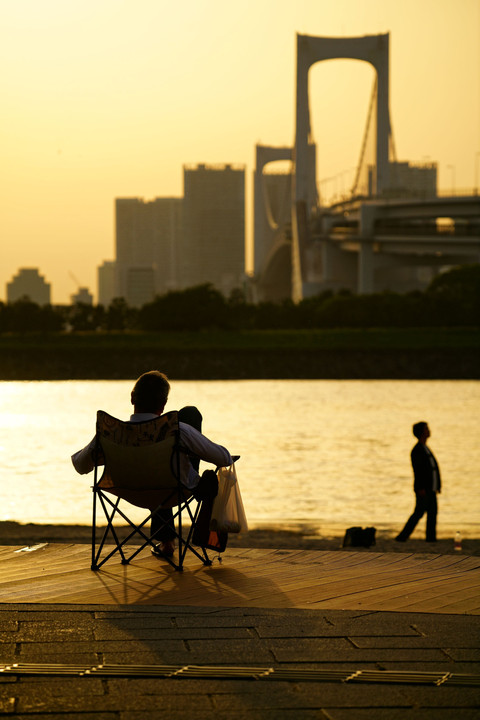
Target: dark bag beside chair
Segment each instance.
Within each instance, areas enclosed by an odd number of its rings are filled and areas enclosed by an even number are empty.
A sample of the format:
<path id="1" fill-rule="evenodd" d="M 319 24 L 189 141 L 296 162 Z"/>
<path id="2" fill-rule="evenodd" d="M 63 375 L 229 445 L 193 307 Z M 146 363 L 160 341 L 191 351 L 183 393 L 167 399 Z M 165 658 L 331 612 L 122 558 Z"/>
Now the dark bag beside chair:
<path id="1" fill-rule="evenodd" d="M 210 529 L 211 518 L 213 506 L 213 499 L 207 499 L 203 501 L 192 537 L 192 543 L 219 553 L 225 552 L 228 540 L 228 533 L 224 532 L 219 532 Z"/>

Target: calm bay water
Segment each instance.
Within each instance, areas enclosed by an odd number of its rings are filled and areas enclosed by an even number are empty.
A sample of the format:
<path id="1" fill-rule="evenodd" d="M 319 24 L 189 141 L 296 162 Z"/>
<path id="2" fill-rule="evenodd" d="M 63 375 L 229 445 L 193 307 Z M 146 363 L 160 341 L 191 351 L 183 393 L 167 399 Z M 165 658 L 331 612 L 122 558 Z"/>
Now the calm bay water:
<path id="1" fill-rule="evenodd" d="M 409 454 L 414 441 L 410 426 L 417 420 L 428 420 L 432 433 L 429 443 L 439 462 L 442 473 L 443 491 L 440 498 L 439 533 L 459 527 L 466 535 L 475 532 L 480 512 L 480 450 L 479 435 L 480 383 L 473 381 L 174 381 L 167 409 L 177 409 L 187 404 L 196 404 L 204 416 L 204 434 L 242 457 L 236 466 L 249 523 L 305 523 L 320 529 L 329 524 L 400 527 L 413 508 L 412 475 Z M 60 382 L 0 382 L 0 520 L 14 520 L 24 523 L 91 523 L 91 476 L 79 476 L 72 467 L 69 456 L 89 441 L 94 433 L 96 410 L 100 408 L 126 420 L 131 412 L 129 398 L 132 382 L 121 381 L 68 381 Z"/>

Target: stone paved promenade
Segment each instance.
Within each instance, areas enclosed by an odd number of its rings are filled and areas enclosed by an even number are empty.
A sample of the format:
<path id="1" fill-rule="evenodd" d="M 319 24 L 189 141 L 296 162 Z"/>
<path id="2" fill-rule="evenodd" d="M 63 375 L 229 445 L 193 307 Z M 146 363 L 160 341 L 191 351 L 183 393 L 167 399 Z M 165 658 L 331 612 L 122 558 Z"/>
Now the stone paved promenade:
<path id="1" fill-rule="evenodd" d="M 0 714 L 21 719 L 139 720 L 143 718 L 253 720 L 311 719 L 328 720 L 477 720 L 480 716 L 480 616 L 455 609 L 454 599 L 449 599 L 450 612 L 422 612 L 376 611 L 364 606 L 376 596 L 361 591 L 362 609 L 330 609 L 352 597 L 371 567 L 371 587 L 392 584 L 392 567 L 407 569 L 407 559 L 377 554 L 347 553 L 273 553 L 269 551 L 236 551 L 226 556 L 223 565 L 204 570 L 187 568 L 181 576 L 149 555 L 126 568 L 114 562 L 97 574 L 85 567 L 85 550 L 73 545 L 68 552 L 81 558 L 82 569 L 69 572 L 60 564 L 49 571 L 43 561 L 49 557 L 47 549 L 25 554 L 11 547 L 0 552 L 0 629 L 2 644 L 0 667 Z M 145 585 L 144 602 L 121 603 L 113 591 L 108 602 L 96 604 L 92 598 L 97 584 L 85 591 L 85 601 L 61 603 L 36 599 L 49 585 L 77 597 L 82 594 L 81 579 L 93 577 L 104 589 L 115 588 L 122 571 L 124 586 Z M 458 608 L 462 607 L 462 593 L 478 605 L 478 560 L 466 557 L 463 571 L 461 561 L 451 556 L 457 570 L 444 570 L 458 586 Z M 335 574 L 335 556 L 339 567 L 335 583 L 336 595 L 309 610 L 313 592 Z M 209 586 L 196 582 L 197 595 L 181 603 L 181 584 L 187 589 L 190 577 L 209 577 Z M 259 595 L 260 608 L 255 606 L 263 560 L 264 567 L 269 567 L 270 598 Z M 296 608 L 293 598 L 307 583 L 311 588 L 308 603 Z M 87 668 L 119 664 L 119 677 L 98 670 L 85 674 Z M 424 584 L 428 598 L 438 586 L 438 569 Z M 167 589 L 168 605 L 161 593 L 169 581 L 179 587 L 177 594 Z M 410 558 L 420 564 L 422 574 L 427 576 L 428 558 Z M 303 556 L 305 576 L 316 568 L 314 578 L 300 583 Z M 157 577 L 158 595 L 151 595 L 150 577 Z M 230 574 L 243 582 L 237 587 L 227 583 Z M 201 603 L 205 586 L 209 591 L 208 604 Z M 50 556 L 68 551 L 54 546 Z M 36 580 L 26 578 L 36 566 Z M 247 671 L 247 678 L 227 677 Z M 406 580 L 410 586 L 414 577 L 407 573 Z M 315 680 L 308 671 L 319 671 Z M 161 677 L 160 666 L 168 666 Z"/>
<path id="2" fill-rule="evenodd" d="M 479 617 L 378 612 L 285 610 L 151 606 L 116 607 L 19 604 L 1 607 L 2 660 L 7 663 L 51 663 L 89 667 L 104 663 L 125 665 L 234 666 L 263 668 L 341 670 L 347 677 L 356 671 L 374 670 L 480 674 Z M 381 683 L 266 679 L 176 678 L 7 675 L 0 675 L 0 713 L 18 718 L 68 718 L 72 720 L 140 720 L 144 718 L 168 718 L 278 720 L 285 718 L 344 720 L 378 719 L 471 720 L 479 717 L 480 688 L 476 686 L 422 684 L 390 682 Z"/>

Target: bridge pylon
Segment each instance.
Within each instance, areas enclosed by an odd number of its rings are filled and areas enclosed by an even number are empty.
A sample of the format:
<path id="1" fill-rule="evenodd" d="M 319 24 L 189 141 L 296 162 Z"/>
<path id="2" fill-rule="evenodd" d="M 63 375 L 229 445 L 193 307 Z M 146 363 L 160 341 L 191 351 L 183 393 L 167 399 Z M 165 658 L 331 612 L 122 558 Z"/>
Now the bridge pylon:
<path id="1" fill-rule="evenodd" d="M 350 59 L 368 62 L 373 66 L 377 74 L 376 148 L 375 186 L 377 195 L 381 195 L 389 187 L 389 34 L 344 38 L 297 35 L 296 117 L 295 143 L 294 150 L 294 175 L 291 210 L 292 216 L 292 300 L 300 301 L 314 284 L 314 279 L 310 277 L 307 256 L 314 251 L 308 236 L 308 229 L 313 208 L 310 190 L 309 145 L 311 141 L 308 78 L 308 73 L 311 66 L 320 61 L 334 59 Z"/>

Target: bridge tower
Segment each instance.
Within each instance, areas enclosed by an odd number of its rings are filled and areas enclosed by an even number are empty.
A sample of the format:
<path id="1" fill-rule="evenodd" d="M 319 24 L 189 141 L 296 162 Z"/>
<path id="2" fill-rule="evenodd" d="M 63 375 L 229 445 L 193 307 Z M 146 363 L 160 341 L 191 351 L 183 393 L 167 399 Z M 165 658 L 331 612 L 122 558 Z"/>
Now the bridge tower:
<path id="1" fill-rule="evenodd" d="M 264 172 L 265 166 L 275 161 L 293 161 L 293 151 L 291 147 L 277 147 L 256 145 L 256 165 L 254 173 L 254 273 L 258 276 L 262 272 L 266 255 L 270 251 L 271 240 L 266 234 L 275 232 L 284 221 L 289 220 L 289 216 L 273 218 L 267 194 Z"/>
<path id="2" fill-rule="evenodd" d="M 256 165 L 253 178 L 254 192 L 254 225 L 253 229 L 254 253 L 254 273 L 255 281 L 251 287 L 253 300 L 257 302 L 263 300 L 278 301 L 292 296 L 291 203 L 293 180 L 293 147 L 280 147 L 256 145 Z M 307 161 L 308 171 L 308 202 L 312 207 L 317 205 L 316 178 L 316 148 L 314 144 L 309 144 Z M 288 171 L 274 172 L 265 172 L 266 168 L 279 161 L 287 161 Z"/>
<path id="3" fill-rule="evenodd" d="M 309 220 L 313 208 L 309 206 L 308 177 L 308 148 L 310 137 L 310 113 L 309 106 L 308 73 L 311 66 L 319 61 L 342 58 L 365 61 L 372 64 L 377 74 L 377 100 L 376 123 L 377 127 L 376 148 L 376 169 L 375 178 L 376 194 L 381 195 L 389 186 L 389 33 L 380 35 L 346 38 L 316 37 L 304 35 L 297 35 L 296 123 L 294 158 L 295 167 L 292 200 L 292 296 L 295 302 L 301 300 L 304 294 L 304 289 L 306 268 L 305 255 L 308 243 L 308 228 Z"/>

